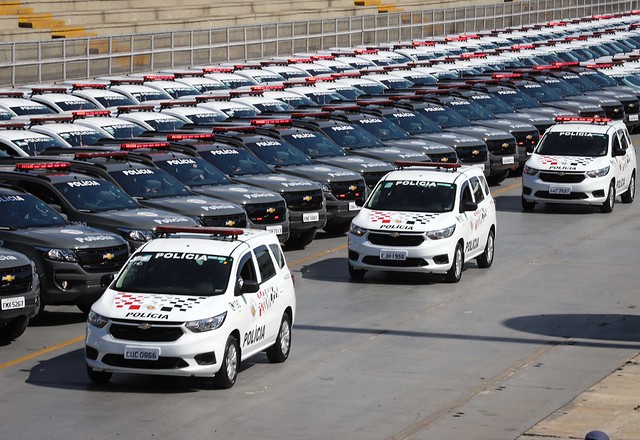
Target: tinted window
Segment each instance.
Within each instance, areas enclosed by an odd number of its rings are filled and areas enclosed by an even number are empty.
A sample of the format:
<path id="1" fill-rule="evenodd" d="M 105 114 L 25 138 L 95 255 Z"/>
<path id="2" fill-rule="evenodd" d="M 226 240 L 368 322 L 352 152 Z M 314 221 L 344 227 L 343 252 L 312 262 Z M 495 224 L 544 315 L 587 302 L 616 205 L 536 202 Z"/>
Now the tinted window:
<path id="1" fill-rule="evenodd" d="M 273 261 L 267 247 L 263 245 L 256 248 L 255 253 L 258 264 L 258 268 L 261 275 L 261 281 L 263 282 L 273 277 L 276 273 L 276 269 Z"/>

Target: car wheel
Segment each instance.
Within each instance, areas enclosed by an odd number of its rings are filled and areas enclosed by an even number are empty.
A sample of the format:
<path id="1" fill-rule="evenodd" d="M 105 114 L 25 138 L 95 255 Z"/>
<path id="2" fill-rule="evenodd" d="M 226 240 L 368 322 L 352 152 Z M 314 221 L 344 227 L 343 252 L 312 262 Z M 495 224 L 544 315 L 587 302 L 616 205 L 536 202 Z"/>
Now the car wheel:
<path id="1" fill-rule="evenodd" d="M 103 371 L 98 371 L 87 365 L 86 368 L 87 374 L 89 378 L 93 383 L 102 384 L 108 383 L 112 377 L 114 373 Z"/>
<path id="2" fill-rule="evenodd" d="M 356 268 L 350 264 L 348 264 L 348 269 L 350 277 L 355 280 L 362 280 L 366 274 L 366 270 L 362 269 Z"/>
<path id="3" fill-rule="evenodd" d="M 462 246 L 459 242 L 456 246 L 453 257 L 453 261 L 450 269 L 446 274 L 446 281 L 450 283 L 456 283 L 460 281 L 462 274 L 463 265 L 464 261 L 464 256 Z"/>
<path id="4" fill-rule="evenodd" d="M 537 203 L 526 200 L 524 197 L 521 197 L 521 201 L 522 209 L 527 212 L 532 212 L 534 209 L 536 204 Z"/>
<path id="5" fill-rule="evenodd" d="M 227 340 L 224 352 L 223 362 L 219 371 L 215 375 L 213 382 L 218 388 L 225 389 L 231 388 L 236 382 L 240 360 L 240 352 L 238 342 L 234 336 L 230 335 Z"/>
<path id="6" fill-rule="evenodd" d="M 609 213 L 613 211 L 615 203 L 615 189 L 614 182 L 612 181 L 609 186 L 609 188 L 606 199 L 601 206 L 600 209 L 602 213 Z"/>
<path id="7" fill-rule="evenodd" d="M 286 312 L 283 316 L 275 344 L 267 349 L 266 353 L 269 360 L 274 363 L 279 363 L 284 362 L 288 358 L 291 346 L 291 319 Z"/>
<path id="8" fill-rule="evenodd" d="M 621 196 L 621 201 L 624 203 L 632 203 L 635 197 L 635 183 L 636 185 L 635 176 L 635 172 L 633 172 L 630 178 L 629 185 L 628 189 Z"/>
<path id="9" fill-rule="evenodd" d="M 480 256 L 476 258 L 477 263 L 480 268 L 490 268 L 493 262 L 494 256 L 495 235 L 493 229 L 491 229 L 488 234 L 485 248 L 483 252 Z"/>
<path id="10" fill-rule="evenodd" d="M 285 241 L 285 246 L 291 249 L 301 249 L 305 247 L 312 242 L 315 238 L 317 230 L 315 229 L 309 229 L 311 230 L 304 231 L 296 235 L 291 235 L 290 238 Z"/>
<path id="11" fill-rule="evenodd" d="M 0 341 L 11 341 L 17 338 L 23 334 L 26 330 L 28 326 L 29 322 L 29 318 L 25 316 L 21 316 L 0 324 Z"/>
<path id="12" fill-rule="evenodd" d="M 496 185 L 501 183 L 502 182 L 508 177 L 509 171 L 510 170 L 503 170 L 489 175 L 487 178 L 488 183 L 492 185 Z"/>
<path id="13" fill-rule="evenodd" d="M 329 234 L 336 235 L 342 235 L 346 233 L 349 229 L 351 224 L 351 220 L 341 220 L 343 221 L 338 221 L 327 223 L 323 229 Z"/>

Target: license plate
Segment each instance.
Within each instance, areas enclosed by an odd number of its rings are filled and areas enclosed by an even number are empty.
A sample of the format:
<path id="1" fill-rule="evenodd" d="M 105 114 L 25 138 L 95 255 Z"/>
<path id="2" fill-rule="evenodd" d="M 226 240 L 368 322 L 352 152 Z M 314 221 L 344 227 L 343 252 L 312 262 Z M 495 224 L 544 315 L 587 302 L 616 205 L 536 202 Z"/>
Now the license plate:
<path id="1" fill-rule="evenodd" d="M 569 186 L 551 186 L 549 189 L 549 193 L 552 194 L 559 194 L 563 195 L 570 194 L 572 188 Z"/>
<path id="2" fill-rule="evenodd" d="M 503 157 L 502 160 L 502 164 L 514 164 L 515 162 L 515 158 L 511 156 L 507 157 Z"/>
<path id="3" fill-rule="evenodd" d="M 361 208 L 355 203 L 357 202 L 349 202 L 349 211 L 353 211 L 358 210 Z"/>
<path id="4" fill-rule="evenodd" d="M 126 346 L 124 352 L 124 358 L 131 360 L 157 361 L 159 358 L 160 348 L 156 347 L 140 347 Z"/>
<path id="5" fill-rule="evenodd" d="M 631 114 L 630 116 L 629 114 L 629 121 L 638 121 L 639 119 L 639 115 L 635 114 Z"/>
<path id="6" fill-rule="evenodd" d="M 277 225 L 273 226 L 268 226 L 267 225 L 266 230 L 272 232 L 276 234 L 282 234 L 282 225 Z"/>
<path id="7" fill-rule="evenodd" d="M 20 309 L 25 307 L 25 297 L 14 297 L 10 298 L 3 298 L 1 301 L 1 310 L 7 310 Z"/>
<path id="8" fill-rule="evenodd" d="M 313 213 L 303 213 L 303 217 L 302 218 L 303 222 L 311 222 L 318 221 L 319 219 L 319 213 L 315 212 Z"/>
<path id="9" fill-rule="evenodd" d="M 381 260 L 389 260 L 402 261 L 406 260 L 408 252 L 404 250 L 380 250 L 380 254 L 379 256 Z"/>
<path id="10" fill-rule="evenodd" d="M 476 164 L 472 165 L 484 171 L 485 169 L 485 164 L 483 163 L 481 164 Z"/>

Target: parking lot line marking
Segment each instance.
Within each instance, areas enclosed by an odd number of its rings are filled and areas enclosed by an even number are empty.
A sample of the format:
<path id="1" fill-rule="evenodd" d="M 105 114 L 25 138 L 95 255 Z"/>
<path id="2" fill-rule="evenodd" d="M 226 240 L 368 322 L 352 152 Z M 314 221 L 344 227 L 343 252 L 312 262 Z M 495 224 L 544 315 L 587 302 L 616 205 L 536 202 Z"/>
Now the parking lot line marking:
<path id="1" fill-rule="evenodd" d="M 23 356 L 13 360 L 0 364 L 0 369 L 4 369 L 21 363 L 34 358 L 38 357 L 42 355 L 65 347 L 84 340 L 84 335 L 66 341 L 56 345 L 44 348 L 28 355 Z"/>
<path id="2" fill-rule="evenodd" d="M 311 261 L 322 257 L 323 256 L 343 250 L 347 248 L 347 244 L 343 244 L 343 245 L 323 251 L 304 258 L 299 259 L 291 262 L 289 267 L 297 266 L 309 261 Z"/>
<path id="3" fill-rule="evenodd" d="M 519 188 L 521 187 L 521 183 L 517 183 L 510 185 L 503 188 L 500 188 L 494 191 L 493 190 L 491 191 L 492 195 L 494 195 L 501 194 L 513 189 Z"/>

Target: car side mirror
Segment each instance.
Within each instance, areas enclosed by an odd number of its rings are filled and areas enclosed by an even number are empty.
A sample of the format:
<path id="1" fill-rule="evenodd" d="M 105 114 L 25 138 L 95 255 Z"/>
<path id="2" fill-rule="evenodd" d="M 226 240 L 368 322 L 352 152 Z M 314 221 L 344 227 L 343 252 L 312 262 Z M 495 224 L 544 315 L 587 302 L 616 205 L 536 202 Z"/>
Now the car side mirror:
<path id="1" fill-rule="evenodd" d="M 259 291 L 260 287 L 259 282 L 252 280 L 244 280 L 239 277 L 236 283 L 235 295 L 238 296 L 247 293 L 254 293 Z"/>
<path id="2" fill-rule="evenodd" d="M 478 209 L 478 205 L 475 201 L 465 200 L 462 204 L 461 209 L 462 207 L 462 212 L 474 211 Z"/>

